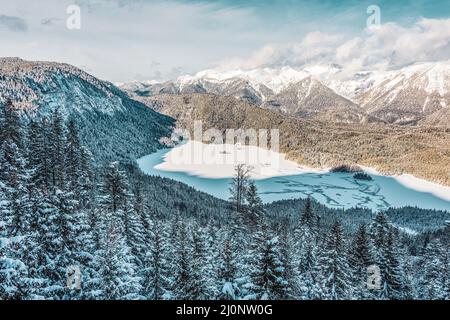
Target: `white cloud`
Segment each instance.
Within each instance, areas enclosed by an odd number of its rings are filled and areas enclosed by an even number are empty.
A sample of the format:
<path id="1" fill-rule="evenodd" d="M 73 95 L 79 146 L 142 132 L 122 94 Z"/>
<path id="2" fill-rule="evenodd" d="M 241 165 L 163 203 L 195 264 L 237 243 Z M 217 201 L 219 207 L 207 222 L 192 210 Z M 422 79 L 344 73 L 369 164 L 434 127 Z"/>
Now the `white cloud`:
<path id="1" fill-rule="evenodd" d="M 129 81 L 139 78 L 152 77 L 156 75 L 162 79 L 173 78 L 185 73 L 193 72 L 212 66 L 214 62 L 235 54 L 247 54 L 265 42 L 260 41 L 257 46 L 250 46 L 254 35 L 256 20 L 251 9 L 243 8 L 224 7 L 216 3 L 183 3 L 175 0 L 135 1 L 109 0 L 45 0 L 39 1 L 19 0 L 2 0 L 2 12 L 9 17 L 21 17 L 20 20 L 6 19 L 7 27 L 2 28 L 2 21 L 0 15 L 0 37 L 2 41 L 0 48 L 0 56 L 17 56 L 31 60 L 49 60 L 69 63 L 77 66 L 91 69 L 96 76 L 113 81 Z M 81 30 L 70 30 L 66 29 L 67 6 L 74 3 L 81 6 Z M 28 25 L 28 32 L 13 32 L 11 28 L 18 29 L 18 21 L 26 21 Z M 158 66 L 154 66 L 153 61 L 161 62 Z"/>
<path id="2" fill-rule="evenodd" d="M 338 26 L 348 20 L 354 21 L 355 17 L 343 15 L 327 19 L 332 14 L 323 9 L 319 15 L 307 15 L 308 9 L 300 10 L 301 19 L 284 19 L 284 14 L 271 21 L 271 13 L 261 16 L 253 6 L 226 6 L 218 2 L 208 2 L 169 0 L 46 0 L 37 1 L 21 0 L 2 0 L 2 15 L 18 19 L 6 19 L 7 26 L 0 24 L 0 56 L 17 56 L 31 60 L 49 60 L 65 62 L 91 70 L 96 76 L 113 81 L 130 81 L 137 78 L 156 77 L 164 80 L 184 74 L 215 67 L 225 69 L 249 69 L 265 66 L 281 67 L 286 65 L 297 67 L 320 63 L 338 63 L 345 66 L 347 70 L 376 67 L 390 68 L 418 61 L 446 60 L 450 58 L 450 20 L 438 20 L 424 19 L 407 28 L 391 23 L 383 25 L 378 29 L 366 30 L 362 36 L 356 27 L 349 31 Z M 81 30 L 71 31 L 66 28 L 67 6 L 74 3 L 81 6 Z M 346 32 L 357 32 L 357 36 L 348 37 L 348 33 L 340 34 L 338 30 Z M 363 9 L 359 14 L 364 22 L 366 13 Z M 295 17 L 297 11 L 289 9 Z M 25 32 L 13 32 L 18 28 Z"/>
<path id="3" fill-rule="evenodd" d="M 349 38 L 336 34 L 326 34 L 319 32 L 313 32 L 306 35 L 300 42 L 287 44 L 270 44 L 253 53 L 249 58 L 233 58 L 220 63 L 219 68 L 229 67 L 247 69 L 262 67 L 277 67 L 284 65 L 298 68 L 313 64 L 328 64 L 337 63 L 344 67 L 344 70 L 350 71 L 379 68 L 388 69 L 393 69 L 417 62 L 426 62 L 450 59 L 450 19 L 421 19 L 410 27 L 403 27 L 393 23 L 389 23 L 367 29 L 364 36 Z"/>

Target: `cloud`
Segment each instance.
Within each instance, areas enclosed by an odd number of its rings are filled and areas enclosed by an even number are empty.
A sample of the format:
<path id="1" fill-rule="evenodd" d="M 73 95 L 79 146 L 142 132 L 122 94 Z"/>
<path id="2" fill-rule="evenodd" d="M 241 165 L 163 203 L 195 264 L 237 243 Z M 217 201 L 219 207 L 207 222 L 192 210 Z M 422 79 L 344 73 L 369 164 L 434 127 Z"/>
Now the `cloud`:
<path id="1" fill-rule="evenodd" d="M 0 28 L 5 28 L 10 31 L 17 32 L 24 32 L 28 30 L 28 26 L 25 20 L 19 17 L 11 16 L 9 16 L 1 14 L 0 17 Z"/>
<path id="2" fill-rule="evenodd" d="M 421 19 L 409 27 L 403 27 L 395 23 L 389 23 L 367 29 L 365 35 L 349 38 L 343 35 L 314 32 L 308 33 L 300 42 L 284 44 L 269 44 L 256 51 L 247 58 L 234 58 L 223 61 L 219 64 L 219 68 L 233 68 L 250 69 L 260 67 L 278 67 L 284 65 L 301 68 L 313 64 L 327 64 L 338 63 L 348 71 L 361 70 L 367 70 L 376 68 L 393 69 L 417 62 L 430 62 L 450 59 L 450 19 Z"/>
<path id="3" fill-rule="evenodd" d="M 62 21 L 64 19 L 59 18 L 55 18 L 51 17 L 49 18 L 45 18 L 41 20 L 41 25 L 46 26 L 53 26 L 57 24 L 57 23 Z"/>

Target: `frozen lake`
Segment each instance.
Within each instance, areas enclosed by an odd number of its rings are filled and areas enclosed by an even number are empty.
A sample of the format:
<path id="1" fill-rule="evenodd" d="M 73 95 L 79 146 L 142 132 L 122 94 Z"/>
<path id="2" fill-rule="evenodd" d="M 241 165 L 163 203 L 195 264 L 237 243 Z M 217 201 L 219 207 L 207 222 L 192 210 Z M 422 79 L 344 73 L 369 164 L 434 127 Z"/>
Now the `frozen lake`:
<path id="1" fill-rule="evenodd" d="M 384 176 L 368 170 L 373 181 L 355 180 L 352 173 L 331 173 L 326 170 L 314 170 L 302 167 L 291 161 L 285 160 L 282 155 L 255 147 L 224 145 L 206 145 L 196 142 L 190 142 L 170 149 L 162 149 L 157 152 L 141 158 L 138 163 L 142 171 L 150 175 L 156 175 L 173 179 L 187 184 L 199 190 L 223 199 L 228 199 L 229 195 L 228 187 L 234 172 L 235 163 L 247 163 L 253 167 L 252 176 L 255 180 L 263 202 L 269 202 L 286 199 L 304 198 L 309 195 L 318 201 L 330 207 L 339 208 L 347 208 L 355 206 L 364 207 L 376 210 L 381 210 L 389 207 L 412 206 L 428 209 L 437 209 L 450 211 L 450 188 L 435 184 L 406 175 L 396 177 Z"/>

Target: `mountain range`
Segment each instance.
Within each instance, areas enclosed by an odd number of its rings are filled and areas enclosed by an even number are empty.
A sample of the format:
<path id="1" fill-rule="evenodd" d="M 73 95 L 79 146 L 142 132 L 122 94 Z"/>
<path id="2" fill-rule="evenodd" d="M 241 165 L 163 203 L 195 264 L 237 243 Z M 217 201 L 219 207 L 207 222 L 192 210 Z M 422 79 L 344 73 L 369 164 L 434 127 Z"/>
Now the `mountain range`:
<path id="1" fill-rule="evenodd" d="M 372 71 L 356 72 L 350 75 L 344 74 L 340 65 L 316 66 L 299 70 L 288 67 L 277 69 L 264 68 L 245 71 L 240 70 L 223 72 L 212 70 L 205 70 L 193 76 L 183 76 L 174 81 L 162 82 L 148 81 L 123 84 L 119 86 L 133 96 L 145 97 L 166 94 L 210 93 L 237 98 L 263 108 L 274 110 L 301 118 L 307 118 L 338 123 L 370 123 L 374 122 L 405 125 L 419 125 L 450 126 L 450 62 L 422 63 L 407 66 L 399 70 L 387 71 Z"/>
<path id="2" fill-rule="evenodd" d="M 383 86 L 388 87 L 387 81 L 370 82 L 368 76 L 359 82 L 367 85 L 365 90 L 355 87 L 358 94 L 347 98 L 338 94 L 316 76 L 305 75 L 307 71 L 281 70 L 277 76 L 255 77 L 266 81 L 258 84 L 251 78 L 235 77 L 230 80 L 207 81 L 203 78 L 191 80 L 185 79 L 173 85 L 152 83 L 133 83 L 120 88 L 106 81 L 102 81 L 75 67 L 65 64 L 49 62 L 31 62 L 16 58 L 1 58 L 0 63 L 0 103 L 10 101 L 15 108 L 22 110 L 23 117 L 29 121 L 36 117 L 51 116 L 56 110 L 66 119 L 73 119 L 77 122 L 83 142 L 91 151 L 98 163 L 120 160 L 133 161 L 162 147 L 175 126 L 191 128 L 194 120 L 203 120 L 205 130 L 209 128 L 280 129 L 280 149 L 288 158 L 312 167 L 329 167 L 342 164 L 359 164 L 376 168 L 383 173 L 396 174 L 409 173 L 422 178 L 450 185 L 450 145 L 450 128 L 433 126 L 402 126 L 386 124 L 381 116 L 374 117 L 369 107 L 357 103 L 357 98 Z M 437 99 L 445 99 L 447 82 L 437 81 L 444 87 L 434 86 L 426 81 L 435 71 L 430 70 L 420 76 L 409 76 L 402 87 L 391 86 L 391 92 L 401 92 L 408 84 L 423 81 L 430 85 L 423 93 L 430 92 L 427 103 L 436 103 Z M 420 121 L 442 120 L 449 104 L 441 103 L 439 109 Z M 242 93 L 237 97 L 226 94 L 226 90 Z M 371 99 L 375 101 L 383 97 L 371 95 Z M 257 103 L 249 97 L 260 97 Z M 339 72 L 338 67 L 333 67 L 334 72 Z"/>

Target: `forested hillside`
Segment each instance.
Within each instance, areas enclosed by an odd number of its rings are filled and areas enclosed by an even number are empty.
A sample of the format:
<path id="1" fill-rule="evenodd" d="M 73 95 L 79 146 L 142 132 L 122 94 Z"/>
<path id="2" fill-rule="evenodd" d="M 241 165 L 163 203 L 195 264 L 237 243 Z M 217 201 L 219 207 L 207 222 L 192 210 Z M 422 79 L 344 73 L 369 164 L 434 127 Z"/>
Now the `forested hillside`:
<path id="1" fill-rule="evenodd" d="M 155 151 L 160 147 L 159 138 L 170 136 L 173 124 L 173 120 L 145 107 L 143 104 L 131 99 L 119 89 L 110 83 L 99 79 L 71 65 L 52 62 L 40 62 L 28 61 L 17 58 L 0 58 L 0 102 L 6 103 L 10 101 L 16 109 L 21 110 L 21 115 L 25 121 L 38 118 L 51 116 L 56 110 L 65 121 L 73 120 L 79 129 L 80 137 L 84 144 L 93 154 L 96 166 L 109 161 L 124 160 L 131 160 Z"/>
<path id="2" fill-rule="evenodd" d="M 256 188 L 238 166 L 229 202 L 221 201 L 169 180 L 143 176 L 132 163 L 112 162 L 101 167 L 93 165 L 92 153 L 81 142 L 78 125 L 72 120 L 65 124 L 60 114 L 55 112 L 24 124 L 11 103 L 0 107 L 0 299 L 446 299 L 450 299 L 448 228 L 430 228 L 427 237 L 405 233 L 400 226 L 399 212 L 373 214 L 366 211 L 358 229 L 348 228 L 339 220 L 353 211 L 344 212 L 331 221 L 327 211 L 308 199 L 297 203 L 291 213 L 281 211 L 283 202 L 263 207 Z M 374 287 L 368 285 L 368 269 L 380 271 Z M 437 222 L 444 213 L 434 212 Z M 394 225 L 388 220 L 395 216 Z"/>

